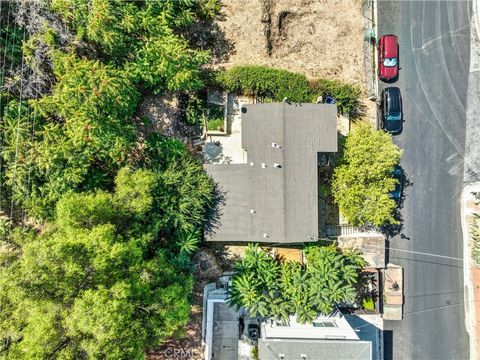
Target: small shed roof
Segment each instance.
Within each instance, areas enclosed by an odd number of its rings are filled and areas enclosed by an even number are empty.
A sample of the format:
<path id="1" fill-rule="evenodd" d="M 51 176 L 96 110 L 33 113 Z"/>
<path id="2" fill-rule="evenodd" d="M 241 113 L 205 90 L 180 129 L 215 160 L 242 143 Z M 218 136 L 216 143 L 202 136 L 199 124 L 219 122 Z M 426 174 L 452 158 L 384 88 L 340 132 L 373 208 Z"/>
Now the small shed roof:
<path id="1" fill-rule="evenodd" d="M 239 335 L 238 314 L 224 302 L 217 302 L 213 304 L 214 308 L 214 320 L 212 346 L 212 359 L 219 360 L 234 360 L 238 358 L 238 343 Z"/>

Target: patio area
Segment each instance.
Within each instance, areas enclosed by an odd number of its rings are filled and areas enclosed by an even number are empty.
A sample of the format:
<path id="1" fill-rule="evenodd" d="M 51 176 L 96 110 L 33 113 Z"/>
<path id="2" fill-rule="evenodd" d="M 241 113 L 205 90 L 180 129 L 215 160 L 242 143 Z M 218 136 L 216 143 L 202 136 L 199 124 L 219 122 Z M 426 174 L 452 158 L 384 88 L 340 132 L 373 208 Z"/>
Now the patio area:
<path id="1" fill-rule="evenodd" d="M 230 164 L 247 163 L 247 153 L 242 149 L 241 142 L 241 107 L 245 104 L 249 104 L 253 103 L 253 99 L 246 97 L 239 97 L 232 94 L 227 95 L 227 135 L 207 134 L 207 138 L 203 149 L 204 163 L 209 164 Z"/>

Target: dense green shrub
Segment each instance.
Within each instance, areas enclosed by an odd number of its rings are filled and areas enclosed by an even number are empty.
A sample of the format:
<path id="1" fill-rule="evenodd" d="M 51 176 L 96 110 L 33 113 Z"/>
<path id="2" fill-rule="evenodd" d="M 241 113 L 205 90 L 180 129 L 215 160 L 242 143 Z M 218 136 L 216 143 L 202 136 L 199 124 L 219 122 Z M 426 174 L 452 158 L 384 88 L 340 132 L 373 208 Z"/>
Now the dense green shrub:
<path id="1" fill-rule="evenodd" d="M 303 74 L 290 72 L 285 70 L 272 68 L 261 66 L 236 66 L 220 74 L 220 78 L 228 91 L 240 93 L 248 95 L 266 98 L 267 100 L 280 101 L 287 97 L 289 101 L 302 102 L 310 102 L 314 99 L 307 79 Z"/>
<path id="2" fill-rule="evenodd" d="M 340 112 L 344 114 L 348 114 L 353 117 L 360 115 L 359 103 L 359 99 L 362 93 L 359 87 L 352 84 L 346 83 L 340 81 L 324 79 L 310 81 L 310 86 L 313 93 L 324 96 L 329 95 L 333 96 Z"/>
<path id="3" fill-rule="evenodd" d="M 203 121 L 202 121 L 205 114 L 206 102 L 206 96 L 203 96 L 202 92 L 197 93 L 184 94 L 182 101 L 182 108 L 184 109 L 182 119 L 186 124 L 191 125 L 202 125 Z"/>
<path id="4" fill-rule="evenodd" d="M 261 98 L 265 101 L 281 101 L 286 97 L 289 101 L 298 102 L 315 102 L 319 95 L 325 97 L 328 95 L 333 96 L 335 100 L 340 113 L 355 116 L 359 115 L 359 98 L 362 92 L 357 86 L 339 81 L 323 79 L 308 81 L 305 75 L 284 70 L 261 66 L 250 65 L 246 66 L 236 66 L 222 72 L 218 73 L 215 85 L 219 84 L 227 89 L 228 91 Z"/>

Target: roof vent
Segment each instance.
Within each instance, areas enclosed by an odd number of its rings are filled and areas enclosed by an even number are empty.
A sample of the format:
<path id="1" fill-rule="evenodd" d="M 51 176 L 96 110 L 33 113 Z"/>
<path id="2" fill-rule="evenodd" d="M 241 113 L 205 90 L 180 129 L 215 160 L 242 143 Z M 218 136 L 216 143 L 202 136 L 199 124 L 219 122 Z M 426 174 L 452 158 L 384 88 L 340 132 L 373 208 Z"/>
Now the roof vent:
<path id="1" fill-rule="evenodd" d="M 307 359 L 307 355 L 305 354 L 301 354 L 301 358 L 303 359 Z"/>
<path id="2" fill-rule="evenodd" d="M 272 142 L 272 148 L 278 148 L 276 149 L 280 148 L 280 145 L 276 144 L 278 143 Z"/>
<path id="3" fill-rule="evenodd" d="M 274 168 L 280 168 L 283 166 L 279 165 L 281 164 L 275 163 L 273 165 Z"/>
<path id="4" fill-rule="evenodd" d="M 262 163 L 262 168 L 266 168 L 267 167 L 266 163 Z"/>
<path id="5" fill-rule="evenodd" d="M 266 233 L 264 233 L 263 236 L 263 238 L 269 238 L 269 235 Z"/>
<path id="6" fill-rule="evenodd" d="M 280 354 L 278 355 L 280 359 L 285 359 L 285 354 Z"/>
<path id="7" fill-rule="evenodd" d="M 253 214 L 257 213 L 256 212 L 255 209 L 250 209 L 250 213 Z"/>
<path id="8" fill-rule="evenodd" d="M 254 166 L 254 162 L 250 162 L 249 164 L 250 166 Z"/>

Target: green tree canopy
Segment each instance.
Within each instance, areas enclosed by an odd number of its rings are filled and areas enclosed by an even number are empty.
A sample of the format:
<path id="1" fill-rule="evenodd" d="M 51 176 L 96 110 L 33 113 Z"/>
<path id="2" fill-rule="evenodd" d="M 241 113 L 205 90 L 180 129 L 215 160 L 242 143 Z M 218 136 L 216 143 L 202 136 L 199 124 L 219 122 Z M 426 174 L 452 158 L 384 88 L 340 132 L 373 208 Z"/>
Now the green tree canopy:
<path id="1" fill-rule="evenodd" d="M 111 185 L 113 176 L 119 168 L 127 163 L 128 156 L 135 145 L 136 135 L 131 118 L 136 108 L 139 97 L 137 90 L 124 72 L 97 62 L 57 54 L 55 70 L 58 81 L 51 94 L 36 101 L 18 103 L 15 99 L 6 107 L 4 121 L 1 125 L 3 141 L 2 155 L 5 161 L 6 183 L 12 190 L 12 195 L 17 204 L 26 208 L 33 217 L 42 218 L 50 216 L 56 202 L 63 193 L 70 190 L 91 190 L 97 187 L 105 188 Z"/>
<path id="2" fill-rule="evenodd" d="M 283 318 L 295 314 L 300 323 L 312 322 L 319 313 L 330 314 L 336 305 L 342 302 L 352 303 L 356 299 L 357 293 L 354 285 L 357 281 L 359 273 L 365 264 L 361 257 L 353 253 L 343 253 L 333 246 L 321 246 L 315 245 L 304 248 L 307 260 L 305 267 L 294 261 L 284 262 L 276 259 L 256 245 L 249 244 L 243 258 L 235 264 L 235 274 L 232 280 L 232 285 L 229 289 L 229 300 L 230 304 L 246 308 L 252 316 Z"/>
<path id="3" fill-rule="evenodd" d="M 68 193 L 61 197 L 56 207 L 55 220 L 48 224 L 42 234 L 31 233 L 29 241 L 21 242 L 14 238 L 0 244 L 11 246 L 8 262 L 4 251 L 0 251 L 0 288 L 0 304 L 2 311 L 0 315 L 0 350 L 9 359 L 52 358 L 107 358 L 122 359 L 143 358 L 145 349 L 158 344 L 182 330 L 189 317 L 189 299 L 193 283 L 190 267 L 185 265 L 200 236 L 198 229 L 203 219 L 189 218 L 190 228 L 167 228 L 162 218 L 166 213 L 156 205 L 162 204 L 160 187 L 173 186 L 174 179 L 150 170 L 131 170 L 125 167 L 117 174 L 115 192 Z M 189 245 L 174 240 L 182 237 L 189 238 Z M 173 231 L 173 238 L 169 239 L 164 235 Z M 194 189 L 188 196 L 196 197 Z M 209 201 L 203 200 L 204 209 Z"/>
<path id="4" fill-rule="evenodd" d="M 61 0 L 53 0 L 51 7 L 61 18 L 73 28 L 79 38 L 94 44 L 103 58 L 112 61 L 128 70 L 134 80 L 141 83 L 157 93 L 166 90 L 174 91 L 197 90 L 201 87 L 200 68 L 210 60 L 209 52 L 191 48 L 187 40 L 181 36 L 182 30 L 196 22 L 213 18 L 221 8 L 217 0 L 194 1 L 190 0 L 154 1 L 139 1 L 129 2 L 122 0 L 77 0 L 73 1 Z"/>
<path id="5" fill-rule="evenodd" d="M 201 68 L 209 59 L 208 52 L 193 47 L 186 35 L 194 23 L 212 18 L 219 10 L 218 0 L 191 1 L 53 0 L 40 4 L 20 3 L 22 15 L 44 25 L 27 27 L 26 43 L 10 41 L 20 35 L 18 25 L 4 29 L 4 19 L 0 20 L 3 45 L 9 46 L 8 64 L 13 66 L 9 81 L 23 78 L 12 76 L 28 74 L 29 92 L 14 100 L 14 92 L 0 94 L 2 175 L 0 182 L 0 262 L 0 357 L 8 359 L 32 359 L 43 358 L 82 359 L 86 358 L 141 359 L 148 347 L 158 345 L 171 336 L 181 334 L 189 315 L 189 299 L 193 283 L 191 257 L 200 242 L 202 226 L 212 197 L 213 183 L 182 142 L 153 133 L 145 138 L 137 133 L 133 121 L 142 93 L 198 90 L 202 85 Z M 17 71 L 22 48 L 27 67 Z"/>
<path id="6" fill-rule="evenodd" d="M 341 214 L 347 219 L 350 224 L 358 226 L 371 225 L 378 226 L 388 223 L 396 223 L 393 213 L 396 206 L 395 201 L 388 194 L 395 189 L 395 180 L 392 176 L 394 168 L 399 162 L 402 152 L 392 141 L 391 135 L 383 131 L 377 131 L 369 124 L 363 121 L 355 126 L 344 142 L 341 157 L 337 166 L 334 171 L 332 187 L 335 202 L 338 204 Z"/>

